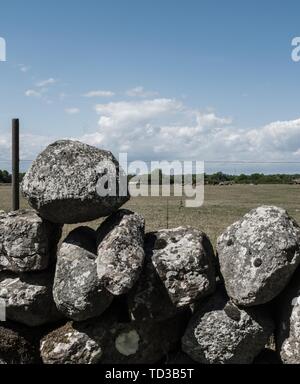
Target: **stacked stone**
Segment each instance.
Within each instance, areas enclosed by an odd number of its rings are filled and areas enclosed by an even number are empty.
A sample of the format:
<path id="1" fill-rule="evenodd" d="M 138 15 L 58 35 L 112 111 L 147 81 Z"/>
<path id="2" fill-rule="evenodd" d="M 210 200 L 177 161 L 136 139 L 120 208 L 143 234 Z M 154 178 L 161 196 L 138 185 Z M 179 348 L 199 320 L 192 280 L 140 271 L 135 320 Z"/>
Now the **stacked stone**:
<path id="1" fill-rule="evenodd" d="M 274 320 L 279 328 L 275 335 L 276 343 L 275 347 L 284 362 L 300 362 L 299 355 L 299 331 L 299 306 L 296 301 L 299 296 L 299 279 L 295 276 L 294 285 L 288 284 L 300 262 L 300 229 L 297 223 L 283 209 L 271 206 L 263 206 L 252 210 L 241 219 L 227 228 L 217 241 L 217 250 L 222 282 L 216 293 L 206 301 L 199 305 L 199 309 L 192 319 L 183 338 L 183 348 L 186 353 L 198 362 L 207 364 L 222 363 L 252 363 L 257 355 L 262 351 L 264 356 L 262 360 L 258 358 L 258 362 L 264 361 L 268 355 L 264 347 L 275 329 Z M 278 295 L 286 289 L 282 294 L 283 305 L 278 302 Z M 282 318 L 276 318 L 276 307 Z M 295 308 L 291 307 L 294 300 Z"/>
<path id="2" fill-rule="evenodd" d="M 10 320 L 15 321 L 30 326 L 37 326 L 60 319 L 61 316 L 56 307 L 54 302 L 52 293 L 53 281 L 53 271 L 56 255 L 57 244 L 61 235 L 61 226 L 50 222 L 39 216 L 37 212 L 28 209 L 14 212 L 0 214 L 0 302 L 5 307 L 6 317 Z"/>
<path id="3" fill-rule="evenodd" d="M 117 161 L 111 153 L 78 142 L 63 140 L 54 143 L 38 156 L 23 180 L 22 191 L 33 209 L 8 213 L 0 212 L 0 303 L 5 303 L 7 321 L 0 323 L 0 363 L 92 364 L 105 363 L 177 363 L 214 364 L 279 362 L 299 363 L 300 290 L 298 266 L 300 262 L 300 227 L 282 208 L 264 206 L 254 209 L 228 228 L 218 239 L 216 257 L 209 239 L 202 231 L 189 227 L 161 230 L 145 234 L 145 224 L 143 216 L 120 207 L 128 201 L 127 180 Z M 60 241 L 63 223 L 79 225 Z M 81 224 L 101 217 L 106 217 L 96 230 Z"/>

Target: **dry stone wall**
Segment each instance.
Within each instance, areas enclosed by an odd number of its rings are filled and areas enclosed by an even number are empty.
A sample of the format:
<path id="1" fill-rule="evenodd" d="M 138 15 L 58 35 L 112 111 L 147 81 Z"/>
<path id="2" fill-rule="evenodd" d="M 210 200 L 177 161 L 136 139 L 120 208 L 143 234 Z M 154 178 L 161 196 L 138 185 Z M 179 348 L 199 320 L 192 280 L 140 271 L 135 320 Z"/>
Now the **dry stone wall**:
<path id="1" fill-rule="evenodd" d="M 130 197 L 120 193 L 113 197 L 102 197 L 97 194 L 97 183 L 103 177 L 112 180 L 121 176 L 121 171 L 111 153 L 77 142 L 65 140 L 54 143 L 38 156 L 24 178 L 22 190 L 32 208 L 8 213 L 0 212 L 0 304 L 5 304 L 6 320 L 0 323 L 0 364 L 35 364 L 167 363 L 222 364 L 283 363 L 300 363 L 299 347 L 300 343 L 300 228 L 284 209 L 273 206 L 262 206 L 254 209 L 224 231 L 218 239 L 215 253 L 208 236 L 198 229 L 187 226 L 144 234 L 145 222 L 139 214 L 120 208 Z M 96 231 L 81 224 L 60 241 L 62 224 L 79 223 L 106 216 L 105 220 Z M 111 164 L 117 165 L 118 173 L 114 173 Z"/>

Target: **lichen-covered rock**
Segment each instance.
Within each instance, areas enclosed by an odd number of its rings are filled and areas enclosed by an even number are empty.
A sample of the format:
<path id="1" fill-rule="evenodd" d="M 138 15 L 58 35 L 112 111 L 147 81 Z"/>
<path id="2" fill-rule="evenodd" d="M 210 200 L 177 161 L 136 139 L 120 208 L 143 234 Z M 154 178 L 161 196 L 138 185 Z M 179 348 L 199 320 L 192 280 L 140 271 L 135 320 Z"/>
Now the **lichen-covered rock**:
<path id="1" fill-rule="evenodd" d="M 274 325 L 269 315 L 258 308 L 248 308 L 242 309 L 231 303 L 222 291 L 218 290 L 214 295 L 202 303 L 200 311 L 193 316 L 188 326 L 182 341 L 183 350 L 194 360 L 200 363 L 207 364 L 248 364 L 252 363 L 255 357 L 262 351 L 273 331 Z"/>
<path id="2" fill-rule="evenodd" d="M 0 300 L 4 300 L 6 305 L 6 315 L 8 319 L 30 326 L 36 326 L 56 321 L 62 317 L 56 308 L 52 295 L 53 277 L 53 271 L 46 272 L 26 273 L 18 275 L 8 272 L 0 272 Z"/>
<path id="3" fill-rule="evenodd" d="M 53 290 L 53 296 L 58 309 L 67 317 L 79 321 L 98 316 L 103 313 L 113 300 L 113 296 L 103 286 L 97 275 L 96 256 L 97 249 L 96 244 L 96 232 L 92 229 L 88 227 L 78 227 L 71 232 L 63 242 L 60 248 L 58 255 Z"/>
<path id="4" fill-rule="evenodd" d="M 93 334 L 91 334 L 83 329 L 77 330 L 73 323 L 69 322 L 64 326 L 55 330 L 42 339 L 40 350 L 42 359 L 44 364 L 96 364 L 100 362 L 103 354 L 101 340 L 102 342 L 102 335 L 100 334 L 98 339 L 94 338 Z M 104 328 L 102 332 L 105 332 Z"/>
<path id="5" fill-rule="evenodd" d="M 53 364 L 94 364 L 98 363 L 115 364 L 154 363 L 160 360 L 172 349 L 177 345 L 183 332 L 186 321 L 183 315 L 161 323 L 145 322 L 140 322 L 120 323 L 108 313 L 97 319 L 91 319 L 87 321 L 78 323 L 71 322 L 47 335 L 41 342 L 41 355 L 44 363 Z"/>
<path id="6" fill-rule="evenodd" d="M 156 270 L 159 277 L 163 283 L 173 304 L 178 308 L 187 306 L 197 300 L 213 292 L 215 287 L 214 252 L 208 237 L 202 232 L 196 229 L 189 227 L 180 227 L 175 229 L 166 229 L 147 234 L 147 239 L 148 247 L 151 248 L 151 260 Z"/>
<path id="7" fill-rule="evenodd" d="M 175 316 L 178 311 L 176 305 L 171 300 L 167 290 L 164 284 L 160 278 L 152 262 L 151 257 L 153 251 L 151 237 L 146 235 L 145 240 L 145 252 L 146 256 L 144 266 L 140 277 L 134 287 L 128 294 L 127 299 L 130 315 L 132 320 L 143 321 L 151 320 L 154 321 L 161 321 Z"/>
<path id="8" fill-rule="evenodd" d="M 287 284 L 300 262 L 300 229 L 296 222 L 283 209 L 272 206 L 262 206 L 252 210 L 241 219 L 227 228 L 217 241 L 217 248 L 221 271 L 226 287 L 227 293 L 235 303 L 245 306 L 259 305 L 270 301 L 280 293 Z"/>
<path id="9" fill-rule="evenodd" d="M 277 304 L 278 306 L 277 332 L 276 333 L 276 344 L 282 360 L 286 364 L 300 364 L 300 269 L 295 274 L 291 282 L 280 296 Z"/>
<path id="10" fill-rule="evenodd" d="M 18 326 L 9 322 L 0 322 L 0 364 L 34 364 L 39 362 L 39 351 L 36 344 L 33 341 L 20 326 Z"/>
<path id="11" fill-rule="evenodd" d="M 24 177 L 22 184 L 22 191 L 32 207 L 39 211 L 41 216 L 55 223 L 76 223 L 88 221 L 108 215 L 115 211 L 128 200 L 127 181 L 119 167 L 118 162 L 111 153 L 76 141 L 62 140 L 50 145 L 37 157 Z M 118 182 L 122 179 L 122 183 Z"/>
<path id="12" fill-rule="evenodd" d="M 97 230 L 98 234 L 98 246 L 97 271 L 99 280 L 103 282 L 108 291 L 115 295 L 121 295 L 127 293 L 133 286 L 139 277 L 142 270 L 145 255 L 143 247 L 144 243 L 144 229 L 145 223 L 144 218 L 140 215 L 127 210 L 120 210 L 104 221 Z"/>
<path id="13" fill-rule="evenodd" d="M 34 210 L 26 209 L 7 213 L 0 212 L 0 271 L 6 270 L 16 272 L 40 271 L 46 269 L 51 261 L 55 257 L 57 246 L 61 233 L 61 226 L 50 222 L 41 218 Z"/>

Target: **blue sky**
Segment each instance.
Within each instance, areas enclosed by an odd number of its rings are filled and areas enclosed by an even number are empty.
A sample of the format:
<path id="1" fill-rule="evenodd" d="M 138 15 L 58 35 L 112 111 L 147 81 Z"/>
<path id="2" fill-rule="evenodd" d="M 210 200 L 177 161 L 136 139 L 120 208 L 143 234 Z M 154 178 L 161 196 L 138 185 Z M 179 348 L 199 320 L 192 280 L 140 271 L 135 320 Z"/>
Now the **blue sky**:
<path id="1" fill-rule="evenodd" d="M 291 41 L 294 36 L 300 36 L 300 1 L 262 0 L 258 1 L 218 0 L 85 0 L 44 0 L 0 0 L 0 37 L 5 38 L 7 46 L 7 62 L 0 62 L 0 159 L 9 158 L 9 136 L 10 118 L 17 117 L 21 118 L 22 136 L 22 158 L 32 158 L 50 142 L 58 138 L 71 137 L 111 150 L 117 155 L 119 151 L 128 151 L 130 159 L 165 159 L 295 161 L 300 161 L 300 64 L 291 60 Z M 225 167 L 229 171 L 251 171 L 258 167 L 253 165 L 247 168 L 239 166 Z M 297 165 L 274 166 L 279 171 L 297 171 Z"/>

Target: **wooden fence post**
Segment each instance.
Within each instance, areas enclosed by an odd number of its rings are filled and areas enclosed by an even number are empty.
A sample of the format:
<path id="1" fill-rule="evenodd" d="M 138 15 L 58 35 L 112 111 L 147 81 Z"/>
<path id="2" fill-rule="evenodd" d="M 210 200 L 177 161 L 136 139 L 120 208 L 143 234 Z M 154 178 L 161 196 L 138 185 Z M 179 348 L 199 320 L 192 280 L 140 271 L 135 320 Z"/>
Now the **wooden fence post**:
<path id="1" fill-rule="evenodd" d="M 19 119 L 13 119 L 12 122 L 12 209 L 13 211 L 18 210 L 20 206 L 19 185 Z"/>

